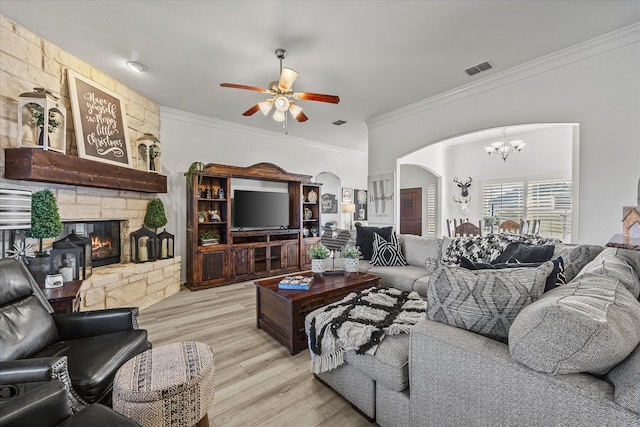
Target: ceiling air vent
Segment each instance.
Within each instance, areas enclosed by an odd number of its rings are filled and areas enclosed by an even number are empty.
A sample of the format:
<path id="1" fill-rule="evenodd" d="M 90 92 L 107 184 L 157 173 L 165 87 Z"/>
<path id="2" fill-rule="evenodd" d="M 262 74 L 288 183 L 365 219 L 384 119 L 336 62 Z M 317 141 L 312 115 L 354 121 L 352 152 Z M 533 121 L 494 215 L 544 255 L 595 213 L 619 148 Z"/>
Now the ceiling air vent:
<path id="1" fill-rule="evenodd" d="M 484 71 L 488 70 L 492 68 L 491 64 L 487 61 L 480 63 L 466 69 L 465 72 L 470 76 L 472 76 L 483 71 Z"/>
<path id="2" fill-rule="evenodd" d="M 347 123 L 346 121 L 342 120 L 338 120 L 334 122 L 331 123 L 334 125 L 339 126 L 344 124 Z"/>

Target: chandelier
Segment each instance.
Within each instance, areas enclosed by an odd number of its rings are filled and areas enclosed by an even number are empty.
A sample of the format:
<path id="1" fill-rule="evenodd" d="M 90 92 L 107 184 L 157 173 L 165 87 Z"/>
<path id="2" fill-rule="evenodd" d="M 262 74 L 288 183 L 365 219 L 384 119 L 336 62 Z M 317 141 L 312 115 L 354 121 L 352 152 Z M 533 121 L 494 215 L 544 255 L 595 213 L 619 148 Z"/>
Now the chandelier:
<path id="1" fill-rule="evenodd" d="M 508 141 L 508 131 L 505 129 L 501 131 L 502 140 L 494 142 L 484 148 L 489 155 L 498 154 L 505 161 L 511 152 L 515 151 L 520 152 L 527 144 L 522 140 L 518 140 Z"/>

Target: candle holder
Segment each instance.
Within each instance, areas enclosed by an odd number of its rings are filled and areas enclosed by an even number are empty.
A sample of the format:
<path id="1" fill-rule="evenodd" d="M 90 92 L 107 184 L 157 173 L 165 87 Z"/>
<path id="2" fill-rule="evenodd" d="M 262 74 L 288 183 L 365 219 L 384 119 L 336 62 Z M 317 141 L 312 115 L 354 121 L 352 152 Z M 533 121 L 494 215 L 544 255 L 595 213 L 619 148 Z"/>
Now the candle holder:
<path id="1" fill-rule="evenodd" d="M 175 236 L 173 234 L 169 233 L 165 230 L 157 235 L 159 242 L 160 250 L 160 254 L 159 258 L 161 259 L 174 258 L 174 240 Z"/>
<path id="2" fill-rule="evenodd" d="M 131 260 L 136 263 L 141 263 L 158 260 L 159 250 L 159 242 L 158 238 L 154 232 L 148 229 L 143 225 L 140 229 L 130 234 L 131 242 L 130 246 L 131 250 Z"/>

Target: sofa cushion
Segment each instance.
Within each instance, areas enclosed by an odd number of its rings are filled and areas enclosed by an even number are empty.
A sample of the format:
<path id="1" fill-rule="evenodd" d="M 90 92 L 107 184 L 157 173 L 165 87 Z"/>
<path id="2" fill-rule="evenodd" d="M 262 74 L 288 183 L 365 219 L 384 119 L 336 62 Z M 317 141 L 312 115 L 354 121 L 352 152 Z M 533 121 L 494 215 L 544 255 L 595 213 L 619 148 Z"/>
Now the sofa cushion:
<path id="1" fill-rule="evenodd" d="M 427 318 L 474 332 L 502 341 L 506 340 L 512 323 L 520 311 L 527 305 L 539 299 L 543 292 L 547 278 L 553 269 L 553 262 L 547 262 L 536 268 L 518 268 L 499 270 L 481 270 L 473 271 L 428 260 L 426 269 L 429 275 L 427 294 Z"/>
<path id="2" fill-rule="evenodd" d="M 564 261 L 565 271 L 565 276 L 568 283 L 578 274 L 603 248 L 591 245 L 561 244 L 556 244 L 552 258 L 562 257 Z"/>
<path id="3" fill-rule="evenodd" d="M 393 266 L 389 267 L 373 266 L 366 272 L 380 277 L 380 285 L 394 287 L 401 290 L 410 291 L 414 291 L 414 283 L 419 279 L 425 277 L 427 273 L 424 267 L 410 265 L 406 266 Z M 423 298 L 427 293 L 421 293 L 416 290 Z"/>
<path id="4" fill-rule="evenodd" d="M 610 381 L 614 386 L 615 393 L 614 398 L 616 403 L 634 412 L 640 413 L 640 344 L 626 359 L 615 367 L 606 375 L 606 379 Z"/>
<path id="5" fill-rule="evenodd" d="M 576 279 L 585 274 L 599 274 L 618 279 L 632 294 L 637 299 L 640 295 L 640 280 L 634 269 L 625 259 L 624 255 L 618 255 L 618 249 L 614 248 L 606 248 L 590 262 L 576 275 Z"/>
<path id="6" fill-rule="evenodd" d="M 408 265 L 405 259 L 398 241 L 396 233 L 392 232 L 388 241 L 381 237 L 378 233 L 374 233 L 373 250 L 371 260 L 371 264 L 377 266 L 404 266 Z"/>
<path id="7" fill-rule="evenodd" d="M 136 355 L 147 350 L 147 330 L 138 329 L 94 336 L 91 337 L 58 342 L 33 355 L 33 357 L 48 357 L 64 355 L 68 357 L 69 375 L 75 388 L 81 396 L 90 403 L 94 403 L 100 401 L 111 392 L 113 379 L 118 369 L 127 361 Z"/>
<path id="8" fill-rule="evenodd" d="M 512 325 L 509 335 L 509 345 L 511 358 L 537 371 L 555 375 L 583 372 L 599 374 L 605 373 L 627 357 L 640 342 L 640 304 L 618 279 L 600 275 L 586 274 L 576 280 L 549 292 L 538 301 L 523 309 Z"/>
<path id="9" fill-rule="evenodd" d="M 440 259 L 442 255 L 442 249 L 443 239 L 433 238 L 428 238 L 412 235 L 400 235 L 399 239 L 402 251 L 408 264 L 418 266 L 424 267 L 427 258 L 434 259 Z"/>
<path id="10" fill-rule="evenodd" d="M 535 235 L 495 234 L 489 234 L 485 236 L 461 237 L 453 238 L 447 248 L 445 254 L 442 259 L 446 264 L 458 264 L 460 257 L 464 256 L 475 262 L 492 262 L 502 254 L 509 244 L 516 242 L 520 242 L 531 245 L 541 245 L 555 242 L 555 239 L 550 239 Z"/>
<path id="11" fill-rule="evenodd" d="M 397 335 L 388 335 L 381 341 L 374 355 L 367 354 L 359 355 L 354 350 L 346 351 L 345 356 L 346 362 L 377 382 L 381 382 L 384 387 L 393 391 L 402 391 L 408 386 L 409 378 L 408 362 L 409 344 L 409 334 L 401 334 Z"/>
<path id="12" fill-rule="evenodd" d="M 363 227 L 356 224 L 356 245 L 360 250 L 362 254 L 362 259 L 371 260 L 373 249 L 374 233 L 378 234 L 388 241 L 393 230 L 393 226 L 381 228 L 375 227 Z"/>

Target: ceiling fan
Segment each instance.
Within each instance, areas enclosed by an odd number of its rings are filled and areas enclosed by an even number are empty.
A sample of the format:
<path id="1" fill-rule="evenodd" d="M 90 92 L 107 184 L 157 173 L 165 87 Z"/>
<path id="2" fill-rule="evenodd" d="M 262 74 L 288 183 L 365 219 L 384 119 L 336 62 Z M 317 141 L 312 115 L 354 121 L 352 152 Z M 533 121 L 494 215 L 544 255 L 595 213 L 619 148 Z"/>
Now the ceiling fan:
<path id="1" fill-rule="evenodd" d="M 278 81 L 271 82 L 268 89 L 252 86 L 242 85 L 230 83 L 221 83 L 220 86 L 225 87 L 249 90 L 255 91 L 270 95 L 270 98 L 264 100 L 256 104 L 243 113 L 244 116 L 251 116 L 260 110 L 265 116 L 269 114 L 273 107 L 276 107 L 273 115 L 273 119 L 279 122 L 283 122 L 286 130 L 286 114 L 287 110 L 298 122 L 303 122 L 309 119 L 293 100 L 305 100 L 332 103 L 336 104 L 340 102 L 339 96 L 305 92 L 293 92 L 293 84 L 298 75 L 297 71 L 282 66 L 282 62 L 287 53 L 285 49 L 280 48 L 275 50 L 275 54 L 280 61 L 280 76 Z"/>

